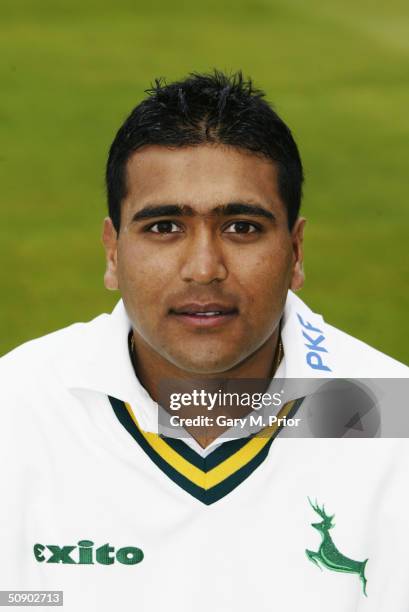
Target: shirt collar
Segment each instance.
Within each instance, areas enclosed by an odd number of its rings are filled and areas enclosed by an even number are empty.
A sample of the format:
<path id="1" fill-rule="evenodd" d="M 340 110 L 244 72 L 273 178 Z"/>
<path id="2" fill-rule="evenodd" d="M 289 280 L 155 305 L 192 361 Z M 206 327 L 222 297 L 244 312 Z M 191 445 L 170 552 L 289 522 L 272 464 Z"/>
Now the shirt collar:
<path id="1" fill-rule="evenodd" d="M 124 302 L 120 300 L 110 315 L 106 314 L 101 315 L 88 323 L 79 327 L 72 338 L 73 346 L 65 352 L 65 358 L 61 361 L 63 371 L 62 376 L 66 387 L 72 389 L 83 389 L 90 390 L 114 397 L 130 404 L 137 412 L 138 422 L 142 429 L 150 432 L 157 421 L 157 405 L 140 382 L 136 376 L 131 362 L 128 347 L 128 336 L 131 329 L 131 324 L 125 309 Z"/>
<path id="2" fill-rule="evenodd" d="M 135 412 L 140 427 L 146 431 L 157 431 L 158 415 L 158 407 L 136 376 L 130 359 L 128 347 L 128 335 L 131 329 L 131 324 L 125 309 L 124 302 L 120 300 L 110 315 L 103 314 L 86 324 L 78 324 L 69 339 L 72 343 L 71 347 L 64 346 L 63 356 L 60 360 L 62 375 L 66 388 L 91 390 L 115 397 L 130 404 Z M 275 377 L 280 378 L 294 378 L 311 377 L 311 372 L 306 369 L 303 360 L 305 349 L 300 316 L 305 325 L 319 329 L 324 323 L 322 317 L 312 312 L 293 292 L 289 290 L 284 310 L 281 333 L 284 355 Z M 331 372 L 325 371 L 322 375 L 328 377 Z M 319 372 L 313 375 L 321 376 Z"/>

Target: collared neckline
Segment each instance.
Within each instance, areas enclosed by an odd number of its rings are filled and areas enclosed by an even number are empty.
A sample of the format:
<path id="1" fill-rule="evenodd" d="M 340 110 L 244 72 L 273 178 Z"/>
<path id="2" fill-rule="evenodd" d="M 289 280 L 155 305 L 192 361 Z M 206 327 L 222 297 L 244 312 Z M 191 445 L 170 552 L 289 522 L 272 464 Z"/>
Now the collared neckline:
<path id="1" fill-rule="evenodd" d="M 158 428 L 158 406 L 136 376 L 130 358 L 128 346 L 128 335 L 132 328 L 122 298 L 116 305 L 111 314 L 100 315 L 88 323 L 77 326 L 77 333 L 72 335 L 73 346 L 71 350 L 66 350 L 61 360 L 62 377 L 67 388 L 92 390 L 121 400 L 131 405 L 140 426 L 145 431 L 155 432 Z M 284 354 L 274 378 L 296 378 L 305 376 L 300 357 L 302 353 L 302 341 L 294 331 L 294 320 L 297 312 L 301 312 L 316 324 L 323 323 L 322 317 L 312 312 L 293 292 L 289 290 L 283 315 L 281 332 Z"/>

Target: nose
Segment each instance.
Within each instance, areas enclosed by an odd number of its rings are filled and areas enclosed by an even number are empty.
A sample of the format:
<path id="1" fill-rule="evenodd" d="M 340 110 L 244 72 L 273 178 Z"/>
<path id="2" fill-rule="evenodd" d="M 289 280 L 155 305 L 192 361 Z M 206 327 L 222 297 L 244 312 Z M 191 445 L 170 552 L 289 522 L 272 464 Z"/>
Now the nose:
<path id="1" fill-rule="evenodd" d="M 186 246 L 186 250 L 184 254 L 180 272 L 182 280 L 189 282 L 195 282 L 199 284 L 209 284 L 214 281 L 222 281 L 226 279 L 228 275 L 228 271 L 224 259 L 222 246 L 219 239 L 209 230 L 204 228 L 191 238 Z"/>

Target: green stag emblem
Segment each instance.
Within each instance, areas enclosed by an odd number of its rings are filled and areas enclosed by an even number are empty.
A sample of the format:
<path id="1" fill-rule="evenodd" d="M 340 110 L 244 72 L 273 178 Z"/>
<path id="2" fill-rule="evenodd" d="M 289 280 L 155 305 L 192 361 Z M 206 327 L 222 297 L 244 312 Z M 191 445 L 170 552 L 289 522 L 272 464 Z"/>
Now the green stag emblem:
<path id="1" fill-rule="evenodd" d="M 362 582 L 363 592 L 366 596 L 366 587 L 367 581 L 364 573 L 366 564 L 368 559 L 362 562 L 353 560 L 343 555 L 338 550 L 329 534 L 329 530 L 335 526 L 332 522 L 334 515 L 330 516 L 325 513 L 324 506 L 320 509 L 317 503 L 313 504 L 309 498 L 307 499 L 314 510 L 322 519 L 322 522 L 310 524 L 322 534 L 322 542 L 317 552 L 306 550 L 307 557 L 322 570 L 320 564 L 329 569 L 334 571 L 358 574 Z"/>

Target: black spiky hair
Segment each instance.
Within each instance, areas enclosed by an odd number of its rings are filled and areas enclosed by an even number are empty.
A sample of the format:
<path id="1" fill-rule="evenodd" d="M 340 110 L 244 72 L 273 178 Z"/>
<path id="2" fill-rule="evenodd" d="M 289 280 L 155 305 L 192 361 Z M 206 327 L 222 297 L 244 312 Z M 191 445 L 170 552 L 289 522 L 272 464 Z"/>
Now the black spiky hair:
<path id="1" fill-rule="evenodd" d="M 165 77 L 157 78 L 145 92 L 148 96 L 134 108 L 119 130 L 110 148 L 106 171 L 106 180 L 109 214 L 117 231 L 119 231 L 121 204 L 127 193 L 126 174 L 126 164 L 133 152 L 145 145 L 161 145 L 169 147 L 193 146 L 208 143 L 228 145 L 260 154 L 270 159 L 277 165 L 279 193 L 287 209 L 288 225 L 291 230 L 299 212 L 302 194 L 303 170 L 298 149 L 289 128 L 264 98 L 265 94 L 262 90 L 255 88 L 251 79 L 245 79 L 241 71 L 228 75 L 216 69 L 211 73 L 191 73 L 183 80 L 167 83 Z"/>

